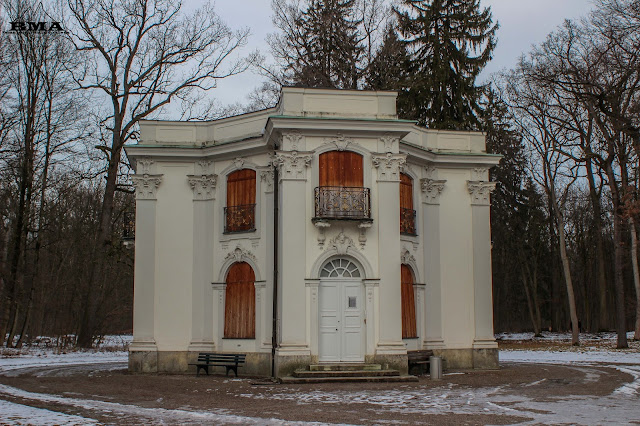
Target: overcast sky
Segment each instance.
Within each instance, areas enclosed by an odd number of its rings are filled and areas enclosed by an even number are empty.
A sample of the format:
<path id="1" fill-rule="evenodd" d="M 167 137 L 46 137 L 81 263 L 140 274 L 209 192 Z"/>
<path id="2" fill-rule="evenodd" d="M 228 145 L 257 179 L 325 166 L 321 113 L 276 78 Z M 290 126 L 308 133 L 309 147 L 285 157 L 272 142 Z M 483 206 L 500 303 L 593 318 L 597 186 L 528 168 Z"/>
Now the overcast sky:
<path id="1" fill-rule="evenodd" d="M 494 58 L 488 65 L 482 75 L 484 79 L 491 73 L 514 66 L 519 56 L 529 51 L 532 45 L 541 43 L 550 32 L 562 24 L 565 19 L 577 19 L 588 14 L 593 5 L 591 0 L 481 0 L 482 7 L 491 7 L 494 19 L 499 21 L 498 44 L 494 52 Z M 251 32 L 248 44 L 244 50 L 245 54 L 257 49 L 268 54 L 265 36 L 272 31 L 270 0 L 218 0 L 214 5 L 220 17 L 234 29 L 249 27 Z M 260 83 L 260 78 L 252 73 L 247 73 L 220 81 L 218 87 L 212 94 L 223 104 L 238 102 L 245 103 L 247 94 Z"/>

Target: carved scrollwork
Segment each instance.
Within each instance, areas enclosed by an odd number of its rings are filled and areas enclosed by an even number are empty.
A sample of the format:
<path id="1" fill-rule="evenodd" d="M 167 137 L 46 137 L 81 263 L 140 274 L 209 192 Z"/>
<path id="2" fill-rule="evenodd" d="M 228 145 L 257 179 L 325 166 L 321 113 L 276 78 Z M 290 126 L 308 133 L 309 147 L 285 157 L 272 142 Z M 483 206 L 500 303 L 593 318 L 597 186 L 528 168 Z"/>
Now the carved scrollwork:
<path id="1" fill-rule="evenodd" d="M 378 181 L 400 181 L 400 169 L 406 162 L 406 154 L 397 154 L 387 153 L 384 155 L 373 155 L 372 158 L 373 165 L 378 169 Z"/>
<path id="2" fill-rule="evenodd" d="M 357 250 L 353 240 L 341 231 L 338 235 L 331 239 L 328 244 L 328 249 L 330 250 L 335 249 L 339 255 L 343 255 L 347 254 L 350 249 Z"/>
<path id="3" fill-rule="evenodd" d="M 229 260 L 233 260 L 235 262 L 240 262 L 244 261 L 249 260 L 253 261 L 254 263 L 258 262 L 254 254 L 238 245 L 237 244 L 236 248 L 225 257 L 225 261 Z"/>
<path id="4" fill-rule="evenodd" d="M 274 186 L 273 188 L 274 178 L 274 171 L 271 169 L 267 170 L 264 170 L 260 172 L 260 179 L 264 186 L 264 191 L 268 193 L 273 192 Z"/>
<path id="5" fill-rule="evenodd" d="M 217 181 L 217 175 L 213 174 L 206 175 L 187 175 L 189 184 L 193 191 L 194 195 L 194 200 L 210 200 L 215 198 L 215 192 Z"/>
<path id="6" fill-rule="evenodd" d="M 324 144 L 329 145 L 334 145 L 336 150 L 340 151 L 344 151 L 351 145 L 358 145 L 351 138 L 345 137 L 343 134 L 339 133 L 335 137 L 331 138 L 326 138 Z"/>
<path id="7" fill-rule="evenodd" d="M 439 197 L 443 190 L 446 182 L 446 180 L 436 180 L 428 178 L 423 178 L 425 179 L 421 179 L 421 189 L 423 193 L 427 204 L 439 204 Z"/>
<path id="8" fill-rule="evenodd" d="M 382 141 L 384 148 L 384 152 L 387 153 L 392 153 L 399 142 L 399 138 L 388 134 L 384 134 L 380 139 Z"/>
<path id="9" fill-rule="evenodd" d="M 282 135 L 283 149 L 294 151 L 299 151 L 302 147 L 302 135 L 297 131 L 293 131 L 291 132 L 285 133 Z"/>
<path id="10" fill-rule="evenodd" d="M 476 181 L 468 181 L 468 190 L 471 196 L 471 205 L 479 205 L 490 206 L 490 194 L 496 187 L 496 182 Z"/>
<path id="11" fill-rule="evenodd" d="M 134 175 L 130 177 L 135 188 L 136 199 L 143 200 L 155 200 L 158 187 L 159 187 L 162 181 L 162 176 L 164 176 L 160 174 L 156 175 L 145 174 L 141 175 Z"/>
<path id="12" fill-rule="evenodd" d="M 275 166 L 277 166 L 280 173 L 280 179 L 296 179 L 301 180 L 306 178 L 306 169 L 309 165 L 312 159 L 312 155 L 307 153 L 301 154 L 297 151 L 285 152 L 280 151 L 276 153 L 274 161 Z"/>

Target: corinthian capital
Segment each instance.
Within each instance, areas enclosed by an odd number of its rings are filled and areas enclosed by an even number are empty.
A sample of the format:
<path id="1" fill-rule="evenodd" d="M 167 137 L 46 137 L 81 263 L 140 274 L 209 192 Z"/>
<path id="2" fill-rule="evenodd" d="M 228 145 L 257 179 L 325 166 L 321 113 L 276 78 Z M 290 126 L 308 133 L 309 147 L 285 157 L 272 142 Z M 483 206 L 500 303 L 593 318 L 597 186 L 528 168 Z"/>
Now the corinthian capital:
<path id="1" fill-rule="evenodd" d="M 134 175 L 130 177 L 135 188 L 136 199 L 143 200 L 155 200 L 156 198 L 157 188 L 161 185 L 163 175 L 159 174 L 155 175 L 145 174 L 140 175 Z"/>
<path id="2" fill-rule="evenodd" d="M 468 190 L 471 195 L 471 205 L 479 205 L 490 206 L 490 193 L 494 190 L 496 186 L 496 182 L 478 181 L 468 181 Z"/>
<path id="3" fill-rule="evenodd" d="M 189 184 L 193 191 L 194 195 L 194 200 L 210 200 L 215 198 L 215 192 L 217 181 L 217 175 L 213 174 L 208 174 L 204 175 L 187 175 Z"/>
<path id="4" fill-rule="evenodd" d="M 421 179 L 421 189 L 423 193 L 427 204 L 439 204 L 439 197 L 443 190 L 446 182 L 446 180 L 438 180 L 427 178 L 423 178 L 425 179 Z"/>
<path id="5" fill-rule="evenodd" d="M 406 163 L 406 154 L 396 154 L 388 153 L 383 155 L 372 155 L 372 160 L 373 164 L 378 170 L 378 181 L 400 181 L 400 167 Z"/>
<path id="6" fill-rule="evenodd" d="M 306 178 L 306 169 L 309 165 L 312 159 L 312 155 L 308 153 L 304 153 L 302 154 L 297 151 L 284 152 L 279 150 L 275 155 L 274 164 L 278 169 L 280 173 L 280 179 L 298 180 L 302 180 Z"/>

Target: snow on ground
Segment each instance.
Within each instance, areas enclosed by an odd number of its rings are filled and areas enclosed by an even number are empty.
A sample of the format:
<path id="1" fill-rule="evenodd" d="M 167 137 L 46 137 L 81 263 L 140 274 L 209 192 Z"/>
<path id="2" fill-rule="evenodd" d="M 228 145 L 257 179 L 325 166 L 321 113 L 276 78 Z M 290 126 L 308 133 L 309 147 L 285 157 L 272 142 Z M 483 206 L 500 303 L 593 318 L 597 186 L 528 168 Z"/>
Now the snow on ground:
<path id="1" fill-rule="evenodd" d="M 626 351 L 622 350 L 614 350 L 584 351 L 579 348 L 572 348 L 566 351 L 552 350 L 499 350 L 499 358 L 500 362 L 539 363 L 562 364 L 576 363 L 591 364 L 597 363 L 618 364 L 640 364 L 640 352 L 630 350 Z"/>
<path id="2" fill-rule="evenodd" d="M 122 364 L 119 368 L 126 368 L 128 352 L 72 352 L 61 354 L 56 354 L 49 352 L 41 352 L 37 354 L 29 354 L 0 358 L 0 372 L 6 372 L 27 367 L 67 366 L 83 364 L 109 364 L 118 363 Z"/>
<path id="3" fill-rule="evenodd" d="M 162 424 L 170 423 L 221 424 L 249 424 L 272 425 L 286 425 L 301 424 L 298 422 L 289 422 L 281 420 L 257 418 L 233 415 L 229 410 L 194 411 L 179 409 L 147 408 L 134 405 L 109 402 L 96 400 L 72 398 L 39 393 L 29 392 L 10 386 L 0 385 L 0 393 L 38 402 L 57 403 L 87 410 L 94 410 L 101 413 L 107 413 L 116 417 L 139 418 Z M 37 423 L 28 417 L 30 424 L 44 424 Z M 80 418 L 80 424 L 86 423 L 84 418 Z M 316 423 L 304 423 L 308 424 L 318 424 Z M 44 420 L 49 421 L 45 416 Z"/>
<path id="4" fill-rule="evenodd" d="M 2 424 L 11 425 L 75 425 L 98 424 L 96 420 L 85 417 L 75 416 L 49 410 L 32 407 L 3 400 L 0 400 L 0 418 Z"/>
<path id="5" fill-rule="evenodd" d="M 572 336 L 570 332 L 550 332 L 542 331 L 542 337 L 535 337 L 534 332 L 512 333 L 499 333 L 495 335 L 496 340 L 501 341 L 524 341 L 529 340 L 539 342 L 549 341 L 552 342 L 571 342 Z M 580 339 L 586 341 L 604 341 L 615 342 L 617 335 L 613 332 L 604 332 L 600 333 L 580 333 Z M 634 332 L 627 332 L 627 339 L 630 340 L 634 337 Z"/>

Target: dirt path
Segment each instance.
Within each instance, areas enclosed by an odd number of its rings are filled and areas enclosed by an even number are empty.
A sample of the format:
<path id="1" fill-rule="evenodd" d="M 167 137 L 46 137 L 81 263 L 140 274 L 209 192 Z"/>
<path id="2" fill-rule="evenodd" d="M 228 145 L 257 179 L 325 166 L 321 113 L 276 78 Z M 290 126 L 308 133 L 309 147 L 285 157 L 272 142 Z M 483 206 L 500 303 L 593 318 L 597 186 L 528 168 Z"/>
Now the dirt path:
<path id="1" fill-rule="evenodd" d="M 599 423 L 598 419 L 615 422 L 640 422 L 640 406 L 637 394 L 620 392 L 621 388 L 634 382 L 634 370 L 625 371 L 614 366 L 566 366 L 505 363 L 497 371 L 472 371 L 446 375 L 443 381 L 434 382 L 423 376 L 419 383 L 402 384 L 278 385 L 259 379 L 235 379 L 218 376 L 131 375 L 119 364 L 108 364 L 26 368 L 3 373 L 0 377 L 0 399 L 80 416 L 112 424 L 281 424 L 289 422 L 308 422 L 362 424 L 510 424 L 523 422 L 544 423 L 566 422 L 588 424 Z M 602 409 L 609 410 L 605 418 Z"/>

